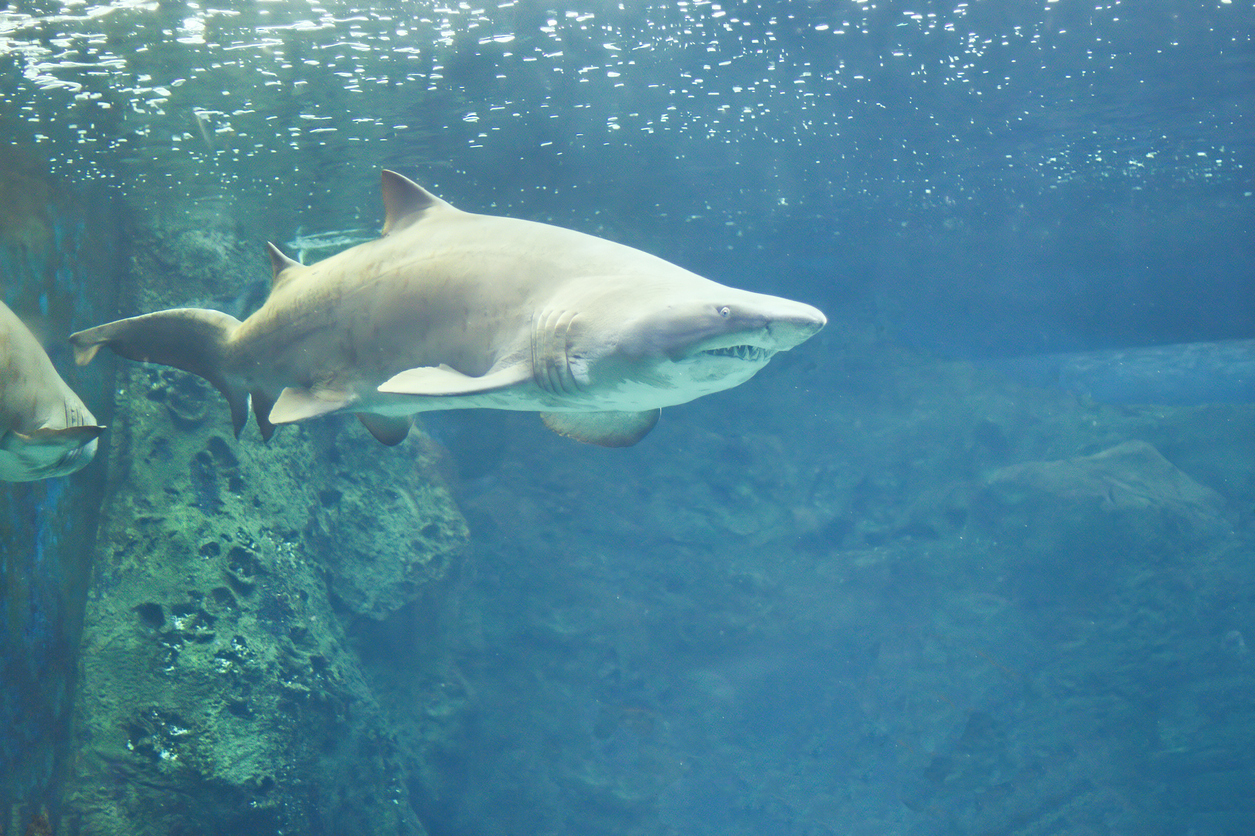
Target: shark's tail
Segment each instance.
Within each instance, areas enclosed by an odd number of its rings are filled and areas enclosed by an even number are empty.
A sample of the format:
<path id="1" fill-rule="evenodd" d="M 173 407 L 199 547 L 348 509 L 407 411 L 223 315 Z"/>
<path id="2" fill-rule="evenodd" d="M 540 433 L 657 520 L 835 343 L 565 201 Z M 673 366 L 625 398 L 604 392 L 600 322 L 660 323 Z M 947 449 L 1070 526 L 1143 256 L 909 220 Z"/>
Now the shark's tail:
<path id="1" fill-rule="evenodd" d="M 156 363 L 181 369 L 199 375 L 220 391 L 229 403 L 234 431 L 238 437 L 247 418 L 249 399 L 248 391 L 227 377 L 225 360 L 231 336 L 241 323 L 232 316 L 213 310 L 190 308 L 181 308 L 156 312 L 113 322 L 75 333 L 70 338 L 78 365 L 89 363 L 102 346 L 107 346 L 115 353 L 128 359 Z M 258 424 L 265 438 L 274 429 L 262 412 L 262 398 L 256 398 Z"/>

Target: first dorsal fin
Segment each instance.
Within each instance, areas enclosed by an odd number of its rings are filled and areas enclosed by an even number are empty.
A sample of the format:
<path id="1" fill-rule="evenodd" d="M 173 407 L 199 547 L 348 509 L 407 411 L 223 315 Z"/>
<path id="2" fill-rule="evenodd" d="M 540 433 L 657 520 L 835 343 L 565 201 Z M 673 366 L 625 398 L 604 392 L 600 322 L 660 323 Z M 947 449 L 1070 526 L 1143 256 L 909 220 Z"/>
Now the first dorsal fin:
<path id="1" fill-rule="evenodd" d="M 267 252 L 272 262 L 273 270 L 272 287 L 276 286 L 282 282 L 281 275 L 290 268 L 303 266 L 300 262 L 290 258 L 280 251 L 276 245 L 267 241 Z"/>
<path id="2" fill-rule="evenodd" d="M 450 204 L 437 197 L 407 178 L 393 171 L 384 169 L 382 173 L 382 192 L 385 209 L 385 222 L 381 233 L 385 236 L 405 225 L 412 216 L 436 206 L 451 208 Z"/>

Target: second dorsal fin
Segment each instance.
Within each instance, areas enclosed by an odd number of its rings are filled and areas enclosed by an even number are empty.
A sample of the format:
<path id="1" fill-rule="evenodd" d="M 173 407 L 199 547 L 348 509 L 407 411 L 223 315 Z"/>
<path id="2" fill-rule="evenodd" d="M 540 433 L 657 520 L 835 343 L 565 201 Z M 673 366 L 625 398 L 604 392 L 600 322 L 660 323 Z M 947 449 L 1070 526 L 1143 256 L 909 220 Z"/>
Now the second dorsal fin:
<path id="1" fill-rule="evenodd" d="M 273 268 L 272 288 L 280 284 L 283 279 L 283 274 L 291 268 L 304 266 L 297 261 L 287 256 L 279 250 L 277 246 L 271 242 L 267 242 L 267 252 L 271 260 Z"/>

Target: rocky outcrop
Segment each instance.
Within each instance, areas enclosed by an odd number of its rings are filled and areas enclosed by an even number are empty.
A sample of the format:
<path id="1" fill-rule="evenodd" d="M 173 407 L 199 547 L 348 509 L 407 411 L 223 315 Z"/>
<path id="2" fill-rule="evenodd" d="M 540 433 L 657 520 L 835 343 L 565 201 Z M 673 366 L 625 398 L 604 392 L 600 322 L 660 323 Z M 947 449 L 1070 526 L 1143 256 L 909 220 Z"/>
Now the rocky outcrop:
<path id="1" fill-rule="evenodd" d="M 121 366 L 120 395 L 108 449 L 108 481 L 85 623 L 75 725 L 76 755 L 63 815 L 66 833 L 137 836 L 271 832 L 376 836 L 424 833 L 410 802 L 407 758 L 440 738 L 440 723 L 451 723 L 450 695 L 426 684 L 441 679 L 444 657 L 433 652 L 422 667 L 393 670 L 396 660 L 358 653 L 360 636 L 388 629 L 392 619 L 413 629 L 408 641 L 437 643 L 438 615 L 466 543 L 467 527 L 439 473 L 434 448 L 419 431 L 398 448 L 383 448 L 349 417 L 282 429 L 265 445 L 251 426 L 237 443 L 218 394 L 188 375 L 151 366 Z M 425 704 L 439 720 L 398 733 L 372 682 L 375 664 L 409 689 L 410 709 Z M 436 613 L 416 621 L 416 608 Z"/>
<path id="2" fill-rule="evenodd" d="M 1064 554 L 1108 548 L 1124 553 L 1163 553 L 1220 537 L 1232 532 L 1222 497 L 1176 468 L 1149 443 L 1132 439 L 1093 455 L 1057 461 L 1023 463 L 995 470 L 985 479 L 973 503 L 973 515 L 978 524 L 996 536 L 1033 540 L 1045 553 Z"/>

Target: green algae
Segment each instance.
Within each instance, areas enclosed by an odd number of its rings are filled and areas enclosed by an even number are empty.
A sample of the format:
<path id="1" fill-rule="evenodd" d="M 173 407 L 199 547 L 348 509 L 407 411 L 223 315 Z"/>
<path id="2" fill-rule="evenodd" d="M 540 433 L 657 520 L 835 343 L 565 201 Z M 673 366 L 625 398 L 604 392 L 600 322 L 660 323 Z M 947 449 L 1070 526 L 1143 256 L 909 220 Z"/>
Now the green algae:
<path id="1" fill-rule="evenodd" d="M 76 747 L 64 816 L 72 832 L 153 836 L 192 828 L 204 834 L 255 832 L 370 834 L 423 834 L 412 807 L 397 729 L 375 693 L 355 641 L 362 630 L 396 617 L 412 624 L 407 609 L 444 607 L 441 594 L 467 543 L 467 527 L 439 473 L 436 450 L 420 431 L 398 448 L 383 448 L 352 420 L 326 419 L 315 426 L 283 428 L 265 445 L 251 428 L 238 443 L 230 434 L 225 405 L 209 387 L 169 370 L 131 364 L 121 368 L 118 403 L 108 450 L 108 481 L 86 614 L 75 716 Z M 439 699 L 422 685 L 443 660 L 436 653 L 422 665 L 389 674 L 417 679 L 409 688 L 414 699 Z M 178 270 L 182 258 L 205 258 L 203 233 L 182 250 L 175 235 L 160 258 L 164 268 Z M 218 250 L 228 267 L 235 247 Z M 375 658 L 370 664 L 395 665 L 395 660 Z M 431 639 L 416 629 L 409 641 Z M 406 743 L 412 753 L 428 743 Z"/>

